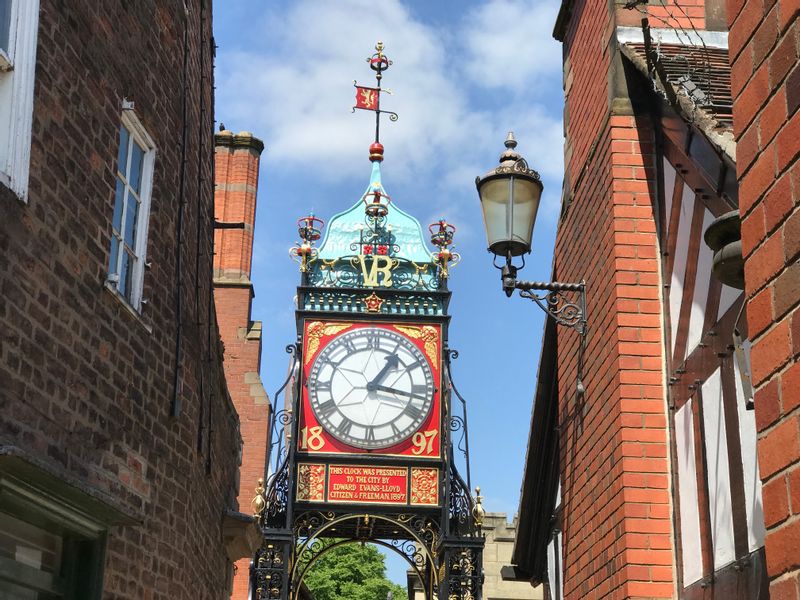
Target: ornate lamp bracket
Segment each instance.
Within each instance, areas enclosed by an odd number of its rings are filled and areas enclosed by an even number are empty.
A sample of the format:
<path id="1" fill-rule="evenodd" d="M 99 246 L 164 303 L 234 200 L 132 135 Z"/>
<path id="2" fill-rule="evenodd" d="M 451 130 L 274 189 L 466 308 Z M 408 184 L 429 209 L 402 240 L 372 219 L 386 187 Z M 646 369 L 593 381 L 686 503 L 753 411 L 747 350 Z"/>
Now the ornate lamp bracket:
<path id="1" fill-rule="evenodd" d="M 511 264 L 510 260 L 501 269 L 502 283 L 504 292 L 510 297 L 515 290 L 519 290 L 520 296 L 532 300 L 546 313 L 548 317 L 554 319 L 557 324 L 571 328 L 577 331 L 580 337 L 577 370 L 576 395 L 579 400 L 585 395 L 585 389 L 583 381 L 584 353 L 587 341 L 586 288 L 585 280 L 577 283 L 526 281 L 517 279 L 517 267 Z M 542 294 L 534 293 L 537 291 L 547 292 Z"/>

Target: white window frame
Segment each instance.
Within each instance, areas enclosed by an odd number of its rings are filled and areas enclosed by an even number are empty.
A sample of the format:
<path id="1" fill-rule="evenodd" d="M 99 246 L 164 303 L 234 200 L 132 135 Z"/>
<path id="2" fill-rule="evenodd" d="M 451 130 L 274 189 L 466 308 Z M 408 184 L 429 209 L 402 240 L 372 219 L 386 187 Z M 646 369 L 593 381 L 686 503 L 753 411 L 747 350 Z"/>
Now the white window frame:
<path id="1" fill-rule="evenodd" d="M 30 161 L 35 69 L 39 14 L 39 0 L 11 0 L 11 11 L 8 54 L 0 57 L 0 183 L 11 189 L 22 201 L 27 201 Z"/>
<path id="2" fill-rule="evenodd" d="M 129 298 L 119 291 L 119 266 L 124 247 L 124 240 L 119 246 L 117 260 L 117 273 L 112 272 L 109 265 L 109 273 L 106 284 L 137 312 L 141 313 L 143 284 L 145 265 L 154 167 L 156 152 L 155 143 L 133 111 L 126 103 L 122 113 L 121 124 L 129 133 L 129 145 L 134 140 L 144 151 L 139 192 L 139 211 L 137 217 L 135 246 L 133 250 L 136 259 L 131 272 Z M 128 184 L 124 182 L 125 192 L 122 199 L 121 226 L 124 230 L 127 207 Z M 118 175 L 117 153 L 114 158 L 115 163 L 114 174 L 114 187 L 115 191 Z M 112 221 L 111 238 L 112 243 L 115 236 Z M 128 162 L 130 161 L 130 151 L 127 152 Z M 113 200 L 116 204 L 116 192 Z"/>

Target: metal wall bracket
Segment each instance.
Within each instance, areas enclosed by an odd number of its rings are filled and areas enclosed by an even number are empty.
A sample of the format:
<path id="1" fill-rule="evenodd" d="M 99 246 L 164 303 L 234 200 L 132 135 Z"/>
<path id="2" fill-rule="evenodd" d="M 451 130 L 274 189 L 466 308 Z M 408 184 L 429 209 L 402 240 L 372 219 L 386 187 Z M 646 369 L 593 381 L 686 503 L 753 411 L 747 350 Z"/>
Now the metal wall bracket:
<path id="1" fill-rule="evenodd" d="M 577 331 L 580 337 L 580 343 L 578 356 L 576 384 L 576 395 L 579 400 L 585 395 L 585 387 L 583 381 L 584 354 L 587 341 L 586 286 L 585 280 L 577 283 L 524 281 L 516 278 L 517 268 L 509 263 L 501 268 L 503 289 L 507 296 L 511 296 L 515 290 L 519 290 L 520 296 L 532 300 L 551 318 L 555 320 L 557 324 L 571 328 Z M 537 291 L 547 292 L 542 294 L 534 293 Z"/>

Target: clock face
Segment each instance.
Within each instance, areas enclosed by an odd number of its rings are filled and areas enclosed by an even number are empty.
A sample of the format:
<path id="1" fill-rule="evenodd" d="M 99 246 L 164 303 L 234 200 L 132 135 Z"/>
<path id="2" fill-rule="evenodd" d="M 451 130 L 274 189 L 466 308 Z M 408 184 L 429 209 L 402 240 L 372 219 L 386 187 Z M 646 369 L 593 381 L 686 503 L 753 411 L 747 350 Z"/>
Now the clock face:
<path id="1" fill-rule="evenodd" d="M 378 327 L 365 327 L 353 330 L 335 338 L 323 348 L 315 360 L 308 376 L 308 388 L 310 405 L 319 423 L 335 438 L 349 445 L 365 449 L 380 449 L 395 445 L 413 435 L 430 414 L 435 390 L 431 368 L 423 353 L 406 337 L 394 331 Z"/>

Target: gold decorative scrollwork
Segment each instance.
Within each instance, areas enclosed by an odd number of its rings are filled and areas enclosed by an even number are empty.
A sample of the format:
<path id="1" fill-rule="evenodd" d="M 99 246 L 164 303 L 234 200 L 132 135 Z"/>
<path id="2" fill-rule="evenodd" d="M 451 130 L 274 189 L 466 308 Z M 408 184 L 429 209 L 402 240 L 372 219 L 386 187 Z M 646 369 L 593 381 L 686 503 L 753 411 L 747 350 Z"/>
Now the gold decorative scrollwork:
<path id="1" fill-rule="evenodd" d="M 439 494 L 439 471 L 435 468 L 411 468 L 411 496 L 410 501 L 412 505 L 434 505 L 438 504 Z"/>
<path id="2" fill-rule="evenodd" d="M 318 348 L 322 337 L 336 334 L 350 327 L 353 323 L 330 323 L 326 324 L 319 321 L 309 323 L 306 334 L 307 349 L 304 364 L 307 365 Z"/>
<path id="3" fill-rule="evenodd" d="M 300 501 L 319 502 L 324 501 L 325 473 L 325 465 L 321 464 L 298 464 L 297 499 Z"/>
<path id="4" fill-rule="evenodd" d="M 407 326 L 395 325 L 397 329 L 413 339 L 421 339 L 424 343 L 425 352 L 434 367 L 438 369 L 439 362 L 437 342 L 438 342 L 438 331 L 435 327 L 429 326 Z"/>

